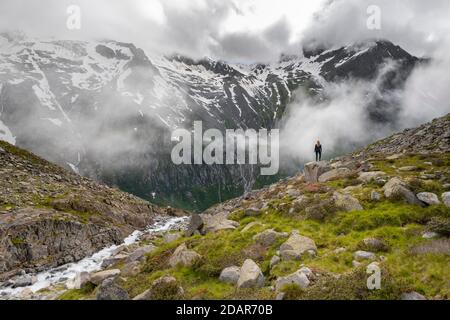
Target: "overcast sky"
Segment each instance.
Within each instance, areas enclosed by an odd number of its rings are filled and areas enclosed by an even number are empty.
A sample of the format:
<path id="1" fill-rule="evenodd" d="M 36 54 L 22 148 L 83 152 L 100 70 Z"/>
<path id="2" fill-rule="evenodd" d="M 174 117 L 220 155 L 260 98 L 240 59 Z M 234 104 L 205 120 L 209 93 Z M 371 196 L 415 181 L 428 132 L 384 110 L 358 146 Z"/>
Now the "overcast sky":
<path id="1" fill-rule="evenodd" d="M 208 56 L 225 60 L 243 62 L 268 61 L 277 59 L 282 52 L 295 53 L 300 51 L 301 43 L 313 41 L 334 45 L 339 45 L 368 38 L 386 38 L 402 46 L 416 55 L 432 55 L 448 41 L 450 26 L 450 1 L 446 0 L 235 0 L 43 0 L 36 1 L 23 0 L 0 0 L 0 29 L 5 30 L 21 29 L 29 36 L 44 37 L 55 37 L 59 39 L 82 39 L 105 38 L 135 43 L 145 49 L 167 54 L 176 52 L 196 57 Z M 69 30 L 66 26 L 68 5 L 77 4 L 81 9 L 81 30 Z M 381 10 L 381 30 L 369 30 L 366 25 L 368 16 L 367 9 L 369 5 L 378 5 Z"/>

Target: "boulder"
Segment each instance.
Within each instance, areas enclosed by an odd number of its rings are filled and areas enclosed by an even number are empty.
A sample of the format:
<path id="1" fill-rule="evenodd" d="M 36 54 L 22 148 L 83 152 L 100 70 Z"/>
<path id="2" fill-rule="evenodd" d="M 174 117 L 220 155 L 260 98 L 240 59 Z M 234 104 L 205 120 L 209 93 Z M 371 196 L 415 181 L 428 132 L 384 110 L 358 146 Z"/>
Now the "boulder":
<path id="1" fill-rule="evenodd" d="M 198 231 L 202 229 L 204 225 L 204 223 L 203 219 L 199 214 L 193 213 L 190 218 L 190 220 L 187 228 L 185 232 L 185 236 L 188 237 L 192 236 L 194 234 Z"/>
<path id="2" fill-rule="evenodd" d="M 145 291 L 137 296 L 132 299 L 134 300 L 178 300 L 183 298 L 184 292 L 183 288 L 179 284 L 177 280 L 172 276 L 167 275 L 157 279 L 152 283 L 151 288 Z"/>
<path id="3" fill-rule="evenodd" d="M 128 300 L 130 299 L 128 294 L 125 290 L 114 283 L 114 279 L 109 278 L 104 280 L 97 291 L 96 298 L 98 300 Z"/>
<path id="4" fill-rule="evenodd" d="M 277 255 L 275 255 L 271 258 L 270 263 L 270 268 L 272 268 L 276 266 L 281 260 L 281 258 Z"/>
<path id="5" fill-rule="evenodd" d="M 312 162 L 305 164 L 304 169 L 304 173 L 305 181 L 308 182 L 318 182 L 318 178 L 323 174 L 331 169 L 328 162 L 324 161 L 319 161 L 321 162 Z"/>
<path id="6" fill-rule="evenodd" d="M 119 262 L 124 260 L 129 256 L 126 254 L 119 254 L 107 259 L 106 259 L 102 262 L 101 267 L 104 268 L 108 268 L 108 267 L 118 263 Z"/>
<path id="7" fill-rule="evenodd" d="M 103 281 L 110 278 L 114 278 L 118 276 L 121 272 L 119 269 L 110 269 L 112 270 L 107 270 L 94 273 L 90 275 L 90 282 L 91 282 L 96 285 L 100 285 Z"/>
<path id="8" fill-rule="evenodd" d="M 214 233 L 223 230 L 232 230 L 236 229 L 239 225 L 239 223 L 235 221 L 231 220 L 228 220 L 224 214 L 215 214 L 217 215 L 205 216 L 204 215 L 204 220 L 205 224 L 203 228 L 204 233 Z"/>
<path id="9" fill-rule="evenodd" d="M 416 292 L 406 292 L 408 293 L 403 293 L 401 296 L 401 300 L 427 300 L 426 297 Z"/>
<path id="10" fill-rule="evenodd" d="M 155 250 L 156 247 L 155 246 L 150 244 L 136 249 L 126 258 L 126 262 L 142 261 L 146 254 L 147 254 Z"/>
<path id="11" fill-rule="evenodd" d="M 404 199 L 407 203 L 411 204 L 420 205 L 424 205 L 405 185 L 403 181 L 396 177 L 394 177 L 387 182 L 384 186 L 383 189 L 385 197 L 389 199 Z"/>
<path id="12" fill-rule="evenodd" d="M 385 241 L 375 238 L 364 238 L 359 245 L 362 249 L 369 251 L 379 252 L 388 250 L 388 246 Z"/>
<path id="13" fill-rule="evenodd" d="M 418 168 L 415 166 L 403 166 L 405 167 L 400 167 L 398 170 L 402 172 L 407 172 L 416 171 Z"/>
<path id="14" fill-rule="evenodd" d="M 310 251 L 315 252 L 318 250 L 313 240 L 307 237 L 301 236 L 298 231 L 294 231 L 291 235 L 287 241 L 280 246 L 280 254 L 283 260 L 296 260 L 300 259 L 303 254 Z"/>
<path id="15" fill-rule="evenodd" d="M 282 291 L 285 286 L 288 285 L 296 285 L 300 287 L 301 288 L 305 288 L 309 286 L 310 282 L 308 278 L 302 271 L 299 270 L 291 274 L 284 277 L 279 277 L 276 281 L 275 287 L 276 291 Z"/>
<path id="16" fill-rule="evenodd" d="M 349 194 L 337 192 L 334 192 L 333 197 L 336 207 L 337 207 L 341 210 L 348 212 L 353 211 L 359 211 L 363 210 L 363 208 L 357 199 L 352 196 Z"/>
<path id="17" fill-rule="evenodd" d="M 290 196 L 288 197 L 296 198 L 300 196 L 301 195 L 299 191 L 295 189 L 290 189 L 286 191 L 286 195 Z"/>
<path id="18" fill-rule="evenodd" d="M 444 206 L 450 207 L 450 192 L 447 192 L 443 193 L 441 197 L 443 202 L 446 205 Z"/>
<path id="19" fill-rule="evenodd" d="M 354 253 L 354 257 L 357 261 L 366 260 L 374 260 L 376 259 L 376 255 L 374 253 L 366 251 L 359 250 Z"/>
<path id="20" fill-rule="evenodd" d="M 166 243 L 170 243 L 177 240 L 181 238 L 183 236 L 179 233 L 171 233 L 169 232 L 165 234 L 164 233 L 163 240 Z"/>
<path id="21" fill-rule="evenodd" d="M 283 233 L 277 232 L 272 229 L 268 229 L 256 235 L 255 235 L 253 239 L 259 244 L 265 247 L 268 247 L 272 245 L 279 239 L 285 237 L 289 236 L 288 235 L 287 233 Z"/>
<path id="22" fill-rule="evenodd" d="M 197 260 L 201 258 L 201 257 L 197 252 L 188 249 L 185 243 L 183 243 L 178 247 L 172 255 L 169 260 L 169 265 L 172 267 L 179 265 L 187 267 L 192 266 Z"/>
<path id="23" fill-rule="evenodd" d="M 89 282 L 90 282 L 90 276 L 88 272 L 77 272 L 75 278 L 67 282 L 66 286 L 68 290 L 73 289 L 81 289 L 83 286 Z"/>
<path id="24" fill-rule="evenodd" d="M 359 180 L 364 183 L 369 183 L 374 180 L 375 180 L 384 176 L 386 176 L 386 173 L 381 171 L 373 171 L 371 172 L 361 172 L 359 175 L 358 180 Z"/>
<path id="25" fill-rule="evenodd" d="M 237 288 L 259 288 L 264 286 L 265 280 L 264 276 L 261 271 L 258 265 L 251 259 L 246 259 L 240 270 L 239 278 L 237 282 Z"/>
<path id="26" fill-rule="evenodd" d="M 233 267 L 230 267 L 223 269 L 220 275 L 219 280 L 223 282 L 233 284 L 233 285 L 237 284 L 238 281 L 240 276 L 240 268 L 236 266 L 231 266 Z"/>
<path id="27" fill-rule="evenodd" d="M 299 271 L 306 275 L 310 280 L 314 278 L 314 274 L 310 268 L 304 266 L 300 268 Z"/>
<path id="28" fill-rule="evenodd" d="M 247 216 L 257 216 L 261 215 L 261 210 L 255 207 L 249 207 L 251 208 L 247 208 L 244 212 L 244 215 Z"/>
<path id="29" fill-rule="evenodd" d="M 442 203 L 439 200 L 437 195 L 433 193 L 429 192 L 421 192 L 416 195 L 418 199 L 428 205 L 438 205 Z"/>
<path id="30" fill-rule="evenodd" d="M 28 275 L 26 274 L 14 280 L 13 283 L 12 287 L 14 288 L 18 288 L 30 286 L 36 283 L 37 281 L 37 277 L 33 275 Z"/>
<path id="31" fill-rule="evenodd" d="M 342 179 L 350 176 L 354 174 L 355 173 L 351 170 L 347 168 L 337 168 L 326 172 L 319 176 L 318 181 L 319 182 L 326 182 L 334 180 Z"/>
<path id="32" fill-rule="evenodd" d="M 138 261 L 134 261 L 124 265 L 124 266 L 122 269 L 121 276 L 122 274 L 125 278 L 126 277 L 134 276 L 140 273 L 141 269 L 140 262 Z"/>

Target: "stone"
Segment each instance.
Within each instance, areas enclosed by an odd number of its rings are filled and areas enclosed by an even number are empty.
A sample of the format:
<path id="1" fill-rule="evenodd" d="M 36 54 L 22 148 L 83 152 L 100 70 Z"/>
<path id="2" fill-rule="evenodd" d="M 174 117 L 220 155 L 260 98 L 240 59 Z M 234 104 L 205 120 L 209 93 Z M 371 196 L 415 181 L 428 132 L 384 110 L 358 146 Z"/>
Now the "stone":
<path id="1" fill-rule="evenodd" d="M 361 262 L 354 260 L 352 262 L 352 266 L 355 268 L 357 268 L 361 266 L 362 264 Z"/>
<path id="2" fill-rule="evenodd" d="M 105 279 L 114 278 L 118 276 L 121 272 L 119 269 L 110 269 L 112 270 L 107 270 L 94 273 L 90 275 L 90 282 L 91 282 L 96 285 L 100 285 Z"/>
<path id="3" fill-rule="evenodd" d="M 186 267 L 190 267 L 191 266 L 202 257 L 197 252 L 188 249 L 185 243 L 183 243 L 178 247 L 172 255 L 169 260 L 169 265 L 172 267 L 179 265 Z"/>
<path id="4" fill-rule="evenodd" d="M 381 171 L 373 171 L 371 172 L 361 172 L 359 175 L 358 180 L 359 180 L 364 183 L 368 183 L 384 176 L 386 176 L 386 173 Z"/>
<path id="5" fill-rule="evenodd" d="M 426 297 L 416 292 L 406 292 L 408 293 L 403 293 L 401 296 L 401 300 L 427 300 Z"/>
<path id="6" fill-rule="evenodd" d="M 276 300 L 280 300 L 278 301 L 284 300 L 284 298 L 286 294 L 287 293 L 281 292 L 279 292 L 276 296 Z"/>
<path id="7" fill-rule="evenodd" d="M 281 260 L 281 258 L 277 255 L 275 255 L 271 258 L 270 263 L 270 268 L 272 268 L 276 266 Z"/>
<path id="8" fill-rule="evenodd" d="M 171 233 L 169 232 L 165 234 L 164 233 L 163 240 L 166 243 L 170 243 L 175 241 L 181 238 L 183 236 L 179 233 Z"/>
<path id="9" fill-rule="evenodd" d="M 416 171 L 418 168 L 415 166 L 403 166 L 405 167 L 401 167 L 397 170 L 404 172 L 407 172 Z"/>
<path id="10" fill-rule="evenodd" d="M 146 254 L 147 254 L 155 250 L 156 247 L 155 246 L 150 244 L 136 249 L 126 258 L 126 262 L 142 261 Z"/>
<path id="11" fill-rule="evenodd" d="M 381 194 L 380 194 L 374 190 L 372 190 L 371 193 L 371 199 L 372 201 L 376 201 L 377 202 L 381 200 Z"/>
<path id="12" fill-rule="evenodd" d="M 310 268 L 304 266 L 300 268 L 299 271 L 306 275 L 308 278 L 310 280 L 314 278 L 314 274 Z"/>
<path id="13" fill-rule="evenodd" d="M 385 197 L 389 199 L 404 199 L 407 203 L 412 204 L 419 205 L 423 206 L 423 203 L 416 197 L 414 193 L 409 190 L 405 185 L 403 181 L 396 177 L 391 179 L 384 185 L 383 189 Z"/>
<path id="14" fill-rule="evenodd" d="M 106 259 L 102 262 L 101 267 L 104 268 L 108 268 L 108 267 L 118 263 L 119 262 L 124 260 L 129 257 L 128 256 L 127 254 L 119 254 L 107 259 Z"/>
<path id="15" fill-rule="evenodd" d="M 304 169 L 304 173 L 305 181 L 308 182 L 318 182 L 318 178 L 323 174 L 328 171 L 332 169 L 331 168 L 328 162 L 324 161 L 319 161 L 321 162 L 312 162 L 305 164 Z"/>
<path id="16" fill-rule="evenodd" d="M 134 300 L 179 300 L 183 298 L 184 292 L 183 288 L 179 284 L 177 280 L 172 276 L 167 275 L 157 279 L 152 283 L 151 288 L 145 291 L 137 296 L 132 299 Z"/>
<path id="17" fill-rule="evenodd" d="M 363 210 L 363 208 L 357 199 L 352 196 L 349 194 L 337 192 L 333 192 L 333 198 L 335 202 L 335 205 L 340 209 L 347 212 L 354 211 L 359 211 Z"/>
<path id="18" fill-rule="evenodd" d="M 396 160 L 404 156 L 402 155 L 404 154 L 401 154 L 397 153 L 399 154 L 394 154 L 387 157 L 385 158 L 388 160 Z"/>
<path id="19" fill-rule="evenodd" d="M 185 236 L 188 237 L 189 237 L 195 234 L 195 232 L 200 230 L 203 228 L 204 224 L 203 218 L 198 214 L 197 213 L 193 213 L 190 218 L 190 220 L 187 228 L 185 232 Z"/>
<path id="20" fill-rule="evenodd" d="M 297 231 L 293 231 L 291 235 L 287 241 L 280 246 L 280 255 L 283 260 L 299 260 L 304 253 L 310 250 L 316 253 L 317 248 L 313 240 L 307 237 L 299 235 Z"/>
<path id="21" fill-rule="evenodd" d="M 70 281 L 68 281 L 66 285 L 67 289 L 80 289 L 89 282 L 90 282 L 90 276 L 88 272 L 77 272 L 75 278 Z"/>
<path id="22" fill-rule="evenodd" d="M 374 260 L 376 259 L 376 255 L 374 253 L 366 251 L 359 250 L 354 253 L 354 257 L 357 261 L 364 260 Z"/>
<path id="23" fill-rule="evenodd" d="M 428 205 L 438 205 L 442 203 L 439 200 L 437 195 L 433 193 L 429 192 L 421 192 L 416 195 L 419 200 L 427 204 Z"/>
<path id="24" fill-rule="evenodd" d="M 263 226 L 263 224 L 259 222 L 253 221 L 255 222 L 251 222 L 246 225 L 241 231 L 241 233 L 244 233 L 248 231 L 252 228 L 256 226 Z"/>
<path id="25" fill-rule="evenodd" d="M 37 277 L 33 275 L 24 275 L 14 280 L 13 283 L 12 287 L 15 288 L 25 287 L 30 286 L 36 283 L 37 281 Z"/>
<path id="26" fill-rule="evenodd" d="M 301 195 L 299 191 L 295 189 L 288 189 L 290 190 L 286 191 L 286 195 L 291 196 L 289 197 L 295 198 L 299 197 Z"/>
<path id="27" fill-rule="evenodd" d="M 257 216 L 261 215 L 261 210 L 255 207 L 251 207 L 251 208 L 246 209 L 244 213 L 245 216 Z"/>
<path id="28" fill-rule="evenodd" d="M 235 221 L 231 220 L 228 220 L 225 216 L 221 214 L 217 214 L 217 215 L 210 216 L 208 217 L 204 217 L 205 224 L 203 228 L 204 233 L 213 233 L 218 232 L 224 230 L 232 230 L 236 229 L 239 225 L 239 223 Z"/>
<path id="29" fill-rule="evenodd" d="M 350 176 L 355 173 L 351 170 L 347 168 L 337 168 L 326 172 L 319 176 L 318 181 L 318 182 L 322 182 L 322 183 L 334 180 L 345 178 Z"/>
<path id="30" fill-rule="evenodd" d="M 256 235 L 255 235 L 253 239 L 259 244 L 265 247 L 268 247 L 272 245 L 279 239 L 285 237 L 289 236 L 288 235 L 287 233 L 283 233 L 277 232 L 272 229 L 268 229 Z"/>
<path id="31" fill-rule="evenodd" d="M 431 239 L 436 238 L 440 236 L 438 233 L 434 232 L 425 232 L 422 236 L 422 238 L 427 239 Z"/>
<path id="32" fill-rule="evenodd" d="M 122 271 L 121 275 L 125 277 L 129 277 L 134 276 L 140 273 L 141 270 L 140 263 L 139 261 L 134 261 L 124 265 L 123 269 L 122 267 Z"/>
<path id="33" fill-rule="evenodd" d="M 445 205 L 445 206 L 450 207 L 450 192 L 446 192 L 441 195 L 442 200 Z"/>
<path id="34" fill-rule="evenodd" d="M 378 252 L 382 251 L 386 251 L 388 250 L 388 246 L 385 241 L 375 238 L 366 238 L 361 241 L 360 245 L 364 250 Z"/>
<path id="35" fill-rule="evenodd" d="M 114 283 L 114 279 L 108 278 L 103 281 L 100 286 L 97 292 L 96 297 L 97 300 L 128 300 L 130 299 L 128 294 L 125 290 Z"/>
<path id="36" fill-rule="evenodd" d="M 301 288 L 305 288 L 309 286 L 310 282 L 308 278 L 304 273 L 299 270 L 285 277 L 281 277 L 277 278 L 275 286 L 277 292 L 284 290 L 282 289 L 287 285 L 296 285 L 300 287 Z"/>
<path id="37" fill-rule="evenodd" d="M 238 281 L 240 276 L 240 268 L 236 266 L 231 266 L 233 267 L 230 267 L 223 269 L 220 275 L 219 280 L 222 282 L 229 283 L 234 285 L 237 284 Z"/>
<path id="38" fill-rule="evenodd" d="M 251 259 L 246 259 L 240 270 L 239 278 L 237 284 L 237 288 L 258 288 L 263 287 L 265 283 L 265 279 L 258 265 Z"/>

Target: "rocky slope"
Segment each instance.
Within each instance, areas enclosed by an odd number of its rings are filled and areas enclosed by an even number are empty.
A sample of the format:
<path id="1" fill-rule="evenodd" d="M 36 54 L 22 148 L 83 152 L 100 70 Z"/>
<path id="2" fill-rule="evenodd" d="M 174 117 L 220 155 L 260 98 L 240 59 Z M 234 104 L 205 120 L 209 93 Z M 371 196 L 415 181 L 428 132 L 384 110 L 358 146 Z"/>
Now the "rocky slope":
<path id="1" fill-rule="evenodd" d="M 326 84 L 349 80 L 373 80 L 389 65 L 379 82 L 379 94 L 367 94 L 367 115 L 374 123 L 395 126 L 397 110 L 393 97 L 396 90 L 401 89 L 412 69 L 421 61 L 392 43 L 385 41 L 371 41 L 311 54 L 284 57 L 279 61 L 267 64 L 235 65 L 209 59 L 195 60 L 178 55 L 169 57 L 149 56 L 141 49 L 131 44 L 109 41 L 94 42 L 42 40 L 29 39 L 4 33 L 0 38 L 0 138 L 31 151 L 53 162 L 132 193 L 153 202 L 201 210 L 221 200 L 240 195 L 258 183 L 254 168 L 250 166 L 174 166 L 170 160 L 171 143 L 170 134 L 174 128 L 182 127 L 191 128 L 193 120 L 202 120 L 205 128 L 225 129 L 230 128 L 274 128 L 283 117 L 286 107 L 298 91 L 319 101 L 328 98 L 324 88 Z"/>
<path id="2" fill-rule="evenodd" d="M 404 131 L 349 155 L 332 160 L 306 164 L 303 173 L 247 195 L 217 205 L 200 214 L 193 214 L 185 232 L 170 232 L 145 241 L 140 245 L 148 245 L 149 241 L 156 247 L 142 260 L 133 264 L 125 262 L 127 255 L 121 256 L 101 274 L 103 282 L 97 281 L 99 274 L 86 275 L 82 285 L 61 295 L 60 299 L 133 299 L 138 300 L 161 299 L 403 299 L 449 299 L 450 257 L 450 144 L 449 138 L 450 114 L 418 128 Z M 379 283 L 368 278 L 375 273 L 380 274 Z"/>
<path id="3" fill-rule="evenodd" d="M 121 243 L 124 238 L 134 231 L 151 225 L 156 215 L 174 214 L 179 211 L 158 208 L 139 198 L 82 177 L 50 163 L 28 152 L 0 140 L 0 281 L 19 273 L 37 271 L 79 260 L 109 245 Z"/>

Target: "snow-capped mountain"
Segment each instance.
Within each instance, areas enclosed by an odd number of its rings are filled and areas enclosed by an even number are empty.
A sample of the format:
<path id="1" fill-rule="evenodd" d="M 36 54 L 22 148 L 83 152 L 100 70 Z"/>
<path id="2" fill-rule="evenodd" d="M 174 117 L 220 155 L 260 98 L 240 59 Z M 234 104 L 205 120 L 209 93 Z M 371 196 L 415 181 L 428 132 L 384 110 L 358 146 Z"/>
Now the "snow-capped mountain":
<path id="1" fill-rule="evenodd" d="M 286 107 L 299 90 L 316 99 L 327 99 L 324 84 L 352 78 L 369 80 L 377 76 L 378 70 L 389 61 L 394 62 L 394 66 L 379 85 L 386 92 L 399 88 L 419 60 L 388 41 L 370 41 L 341 48 L 292 56 L 283 56 L 280 61 L 268 64 L 240 65 L 207 59 L 195 60 L 178 55 L 168 56 L 150 56 L 132 44 L 109 41 L 88 42 L 76 41 L 34 40 L 3 34 L 0 38 L 0 138 L 30 150 L 51 161 L 61 164 L 85 175 L 92 176 L 156 202 L 199 208 L 235 195 L 252 186 L 256 180 L 251 167 L 229 166 L 173 166 L 170 161 L 170 132 L 177 127 L 191 128 L 193 120 L 202 120 L 205 128 L 274 128 L 283 117 Z M 380 96 L 372 98 L 367 114 L 376 122 L 394 118 L 395 106 Z"/>

